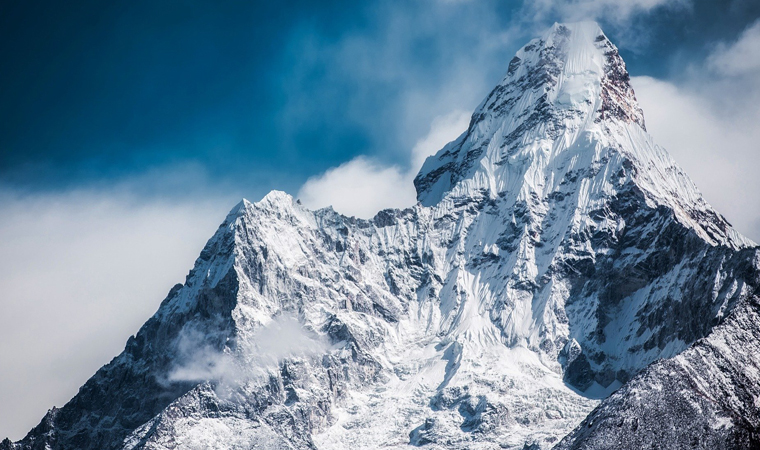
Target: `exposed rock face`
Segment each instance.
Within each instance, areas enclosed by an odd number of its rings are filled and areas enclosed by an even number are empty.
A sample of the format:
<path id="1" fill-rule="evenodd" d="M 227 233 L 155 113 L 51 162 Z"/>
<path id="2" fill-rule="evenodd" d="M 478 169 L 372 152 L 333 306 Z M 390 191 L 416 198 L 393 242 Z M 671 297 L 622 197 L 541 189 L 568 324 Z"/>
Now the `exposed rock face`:
<path id="1" fill-rule="evenodd" d="M 760 406 L 757 401 L 760 396 L 760 299 L 755 297 L 741 303 L 726 321 L 716 327 L 710 335 L 676 357 L 654 363 L 603 402 L 568 436 L 554 449 L 558 450 L 573 449 L 639 449 L 656 447 L 674 449 L 760 449 Z"/>
<path id="2" fill-rule="evenodd" d="M 29 449 L 319 448 L 323 449 L 427 446 L 431 448 L 549 448 L 580 423 L 599 401 L 655 360 L 674 356 L 705 336 L 760 285 L 758 251 L 705 202 L 689 178 L 648 135 L 621 57 L 595 23 L 559 25 L 518 52 L 504 79 L 474 113 L 468 131 L 428 160 L 415 180 L 420 204 L 405 210 L 385 210 L 369 221 L 342 216 L 330 209 L 309 211 L 285 193 L 273 192 L 256 204 L 244 201 L 234 209 L 204 249 L 184 285 L 177 286 L 119 356 L 100 370 L 65 407 L 53 411 L 19 443 L 4 442 L 0 448 Z"/>

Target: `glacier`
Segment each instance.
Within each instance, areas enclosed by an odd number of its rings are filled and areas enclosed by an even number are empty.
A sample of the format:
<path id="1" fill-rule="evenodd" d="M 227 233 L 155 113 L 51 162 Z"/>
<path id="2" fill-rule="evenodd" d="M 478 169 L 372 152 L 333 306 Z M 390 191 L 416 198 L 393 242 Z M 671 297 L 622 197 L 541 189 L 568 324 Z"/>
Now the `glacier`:
<path id="1" fill-rule="evenodd" d="M 54 409 L 20 442 L 2 441 L 0 449 L 334 449 L 367 448 L 494 449 L 602 448 L 610 430 L 591 418 L 620 410 L 628 424 L 646 408 L 620 407 L 647 380 L 676 363 L 688 373 L 687 362 L 720 376 L 694 358 L 716 333 L 740 323 L 760 285 L 760 249 L 712 209 L 682 169 L 648 134 L 621 55 L 595 22 L 558 24 L 517 52 L 504 78 L 474 111 L 467 131 L 426 160 L 415 181 L 418 203 L 409 209 L 380 211 L 370 221 L 341 215 L 330 208 L 312 211 L 284 192 L 273 191 L 256 204 L 244 200 L 233 209 L 204 248 L 184 284 L 176 285 L 121 353 L 86 382 L 70 403 Z M 724 439 L 731 417 L 722 410 L 713 414 L 714 439 Z M 756 386 L 735 395 L 734 403 L 759 402 Z M 648 408 L 659 408 L 656 395 L 647 390 Z"/>

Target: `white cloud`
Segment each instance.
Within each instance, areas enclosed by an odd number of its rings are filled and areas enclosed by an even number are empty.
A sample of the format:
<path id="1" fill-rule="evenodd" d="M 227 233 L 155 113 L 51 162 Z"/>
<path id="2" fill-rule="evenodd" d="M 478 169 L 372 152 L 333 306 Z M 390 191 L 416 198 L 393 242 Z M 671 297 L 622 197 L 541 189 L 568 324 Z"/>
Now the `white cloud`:
<path id="1" fill-rule="evenodd" d="M 666 148 L 699 186 L 708 201 L 734 225 L 737 230 L 756 241 L 760 241 L 760 179 L 757 175 L 760 160 L 760 71 L 760 20 L 746 29 L 735 41 L 718 43 L 705 60 L 693 66 L 682 77 L 668 82 L 645 77 L 637 77 L 632 80 L 639 100 L 646 116 L 648 129 L 658 143 Z"/>
<path id="2" fill-rule="evenodd" d="M 616 46 L 636 52 L 647 48 L 651 43 L 653 26 L 648 18 L 654 18 L 669 14 L 689 14 L 694 0 L 535 0 L 524 2 L 520 15 L 524 27 L 531 29 L 534 35 L 544 29 L 553 22 L 572 22 L 594 20 L 601 22 L 608 36 L 613 36 Z"/>
<path id="3" fill-rule="evenodd" d="M 224 197 L 181 201 L 137 198 L 119 190 L 101 191 L 78 190 L 64 193 L 22 195 L 5 189 L 0 191 L 0 287 L 3 309 L 0 319 L 0 390 L 0 436 L 18 439 L 35 426 L 50 407 L 63 405 L 97 369 L 123 350 L 126 340 L 156 309 L 172 285 L 182 281 L 206 241 L 212 234 L 234 202 Z"/>
<path id="4" fill-rule="evenodd" d="M 700 188 L 708 201 L 734 225 L 737 230 L 756 241 L 760 241 L 760 179 L 757 175 L 757 169 L 760 165 L 760 129 L 756 125 L 760 120 L 760 111 L 757 106 L 742 109 L 731 114 L 727 114 L 713 103 L 703 90 L 696 90 L 647 77 L 635 77 L 633 81 L 640 104 L 645 112 L 648 130 L 659 144 L 666 148 Z M 736 105 L 744 104 L 737 100 Z"/>
<path id="5" fill-rule="evenodd" d="M 465 131 L 471 114 L 461 110 L 456 110 L 451 113 L 435 117 L 427 134 L 417 141 L 410 153 L 410 166 L 408 170 L 401 169 L 397 166 L 387 166 L 363 156 L 359 157 L 307 180 L 297 195 L 307 207 L 314 208 L 331 206 L 340 213 L 365 218 L 371 218 L 379 211 L 386 208 L 404 208 L 416 204 L 416 194 L 413 184 L 414 177 L 426 158 L 439 150 L 447 143 L 453 140 Z"/>
<path id="6" fill-rule="evenodd" d="M 293 36 L 287 49 L 293 60 L 292 71 L 281 79 L 286 101 L 283 110 L 278 112 L 278 122 L 286 139 L 297 136 L 303 123 L 314 120 L 315 115 L 329 117 L 336 114 L 361 132 L 363 141 L 357 145 L 370 144 L 364 154 L 386 160 L 403 158 L 436 116 L 455 110 L 472 110 L 503 76 L 514 53 L 526 40 L 522 27 L 505 22 L 497 0 L 451 2 L 431 1 L 397 3 L 391 2 L 367 3 L 366 15 L 373 18 L 371 26 L 352 28 L 338 38 L 321 35 L 321 30 L 306 26 Z M 320 135 L 320 141 L 330 142 L 334 137 L 334 130 L 328 129 Z"/>
<path id="7" fill-rule="evenodd" d="M 307 207 L 316 208 L 331 206 L 340 213 L 365 218 L 370 218 L 381 209 L 412 206 L 415 202 L 414 190 L 410 188 L 406 175 L 396 166 L 387 167 L 365 157 L 359 157 L 327 171 L 323 174 L 308 179 L 297 195 Z"/>
<path id="8" fill-rule="evenodd" d="M 236 362 L 234 358 L 230 353 L 218 350 L 207 343 L 207 337 L 204 331 L 196 328 L 186 326 L 181 330 L 176 343 L 177 351 L 174 362 L 176 364 L 169 372 L 166 379 L 158 379 L 162 384 L 166 382 L 183 381 L 196 382 L 209 381 L 226 384 L 233 381 L 236 385 L 241 376 L 242 368 Z"/>
<path id="9" fill-rule="evenodd" d="M 291 358 L 306 358 L 320 353 L 329 347 L 327 342 L 320 336 L 307 330 L 291 314 L 285 313 L 277 316 L 269 322 L 262 325 L 249 336 L 239 336 L 235 349 L 218 350 L 209 345 L 207 331 L 191 327 L 182 328 L 176 344 L 178 352 L 176 365 L 168 375 L 168 381 L 212 381 L 216 383 L 217 394 L 226 395 L 235 392 L 237 388 L 248 382 L 265 381 L 273 371 L 277 371 L 282 361 Z"/>
<path id="10" fill-rule="evenodd" d="M 448 114 L 434 118 L 427 135 L 418 141 L 413 148 L 411 154 L 411 171 L 416 173 L 421 167 L 427 157 L 433 155 L 444 146 L 455 139 L 466 130 L 470 120 L 471 113 L 461 110 L 456 110 Z"/>
<path id="11" fill-rule="evenodd" d="M 719 44 L 708 59 L 708 66 L 712 69 L 721 74 L 730 76 L 749 75 L 757 76 L 757 71 L 760 70 L 760 19 L 746 29 L 735 42 L 729 44 L 725 43 Z"/>

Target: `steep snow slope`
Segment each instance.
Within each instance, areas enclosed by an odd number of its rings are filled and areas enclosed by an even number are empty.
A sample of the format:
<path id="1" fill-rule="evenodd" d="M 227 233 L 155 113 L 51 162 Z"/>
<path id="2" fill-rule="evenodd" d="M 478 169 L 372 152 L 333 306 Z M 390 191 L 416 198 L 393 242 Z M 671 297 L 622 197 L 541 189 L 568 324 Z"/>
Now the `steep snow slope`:
<path id="1" fill-rule="evenodd" d="M 734 231 L 703 199 L 694 185 L 663 149 L 654 144 L 643 128 L 644 121 L 617 50 L 593 23 L 556 25 L 546 38 L 529 42 L 511 62 L 508 74 L 476 111 L 468 131 L 426 162 L 415 181 L 421 203 L 442 206 L 484 197 L 495 204 L 492 214 L 482 214 L 467 235 L 471 259 L 488 247 L 504 253 L 497 264 L 478 268 L 480 272 L 496 269 L 489 279 L 510 278 L 491 285 L 495 301 L 487 309 L 511 343 L 521 342 L 555 359 L 557 349 L 571 339 L 565 350 L 581 371 L 570 370 L 571 383 L 584 391 L 594 380 L 606 388 L 614 379 L 621 381 L 656 357 L 673 355 L 707 331 L 732 299 L 746 291 L 713 292 L 715 277 L 703 278 L 706 273 L 723 273 L 746 260 L 746 254 L 735 260 L 736 251 L 754 245 Z M 682 313 L 699 315 L 687 329 L 677 324 Z M 722 294 L 727 302 L 714 302 Z"/>
<path id="2" fill-rule="evenodd" d="M 760 284 L 757 249 L 711 209 L 682 170 L 648 137 L 623 61 L 595 23 L 558 25 L 517 52 L 505 77 L 474 113 L 468 131 L 428 160 L 415 180 L 420 204 L 405 210 L 385 210 L 369 221 L 341 216 L 330 209 L 308 211 L 289 195 L 274 191 L 255 204 L 244 201 L 234 209 L 202 252 L 184 285 L 175 286 L 157 312 L 127 344 L 125 351 L 98 372 L 65 407 L 53 410 L 20 443 L 3 442 L 0 449 L 72 448 L 125 449 L 222 448 L 398 448 L 425 445 L 431 448 L 548 448 L 576 426 L 601 399 L 656 359 L 674 356 L 705 335 Z"/>

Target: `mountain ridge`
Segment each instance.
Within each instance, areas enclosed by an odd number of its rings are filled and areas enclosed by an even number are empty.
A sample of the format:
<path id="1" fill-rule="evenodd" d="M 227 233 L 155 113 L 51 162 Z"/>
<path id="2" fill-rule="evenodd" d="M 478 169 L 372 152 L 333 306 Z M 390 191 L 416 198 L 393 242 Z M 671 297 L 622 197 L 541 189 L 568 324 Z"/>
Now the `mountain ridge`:
<path id="1" fill-rule="evenodd" d="M 559 24 L 518 52 L 505 77 L 476 110 L 466 133 L 427 159 L 415 181 L 419 204 L 403 210 L 383 210 L 370 221 L 343 216 L 328 208 L 311 212 L 286 193 L 273 191 L 256 204 L 241 200 L 207 243 L 183 285 L 174 286 L 153 317 L 128 341 L 124 352 L 98 371 L 62 409 L 54 409 L 21 442 L 0 444 L 3 450 L 90 448 L 113 449 L 232 448 L 372 448 L 381 443 L 393 448 L 549 448 L 574 429 L 606 396 L 658 359 L 676 356 L 707 335 L 760 285 L 758 249 L 715 212 L 676 163 L 648 135 L 621 57 L 595 23 Z M 282 324 L 283 317 L 295 317 L 300 328 L 283 333 L 283 341 L 263 345 L 262 335 Z"/>
<path id="2" fill-rule="evenodd" d="M 745 300 L 710 334 L 676 357 L 655 362 L 603 402 L 571 433 L 556 446 L 554 450 L 607 449 L 640 449 L 654 442 L 667 442 L 667 448 L 680 449 L 712 449 L 716 448 L 751 449 L 760 447 L 760 411 L 752 399 L 760 397 L 760 364 L 758 346 L 760 342 L 760 301 L 757 290 L 754 295 Z"/>

